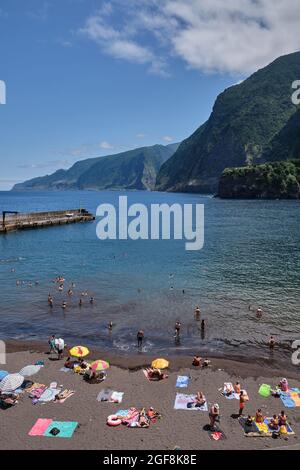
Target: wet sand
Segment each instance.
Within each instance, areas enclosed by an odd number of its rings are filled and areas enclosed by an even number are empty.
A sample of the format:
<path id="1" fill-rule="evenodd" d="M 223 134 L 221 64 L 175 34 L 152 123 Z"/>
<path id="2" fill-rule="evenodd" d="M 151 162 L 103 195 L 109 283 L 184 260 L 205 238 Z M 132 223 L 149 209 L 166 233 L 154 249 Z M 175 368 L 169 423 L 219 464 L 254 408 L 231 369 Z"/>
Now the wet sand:
<path id="1" fill-rule="evenodd" d="M 274 449 L 299 444 L 300 422 L 299 408 L 285 409 L 296 436 L 290 436 L 288 440 L 259 437 L 255 438 L 245 437 L 238 421 L 230 416 L 237 413 L 239 405 L 238 400 L 227 400 L 219 390 L 225 381 L 235 382 L 239 380 L 248 393 L 251 400 L 246 404 L 245 413 L 254 414 L 259 406 L 265 415 L 269 416 L 284 409 L 281 400 L 271 397 L 266 399 L 258 395 L 258 389 L 261 383 L 277 384 L 282 377 L 288 375 L 290 386 L 299 386 L 299 374 L 297 369 L 290 373 L 256 365 L 221 359 L 212 359 L 212 367 L 207 369 L 196 369 L 191 366 L 191 358 L 178 357 L 170 358 L 170 369 L 169 378 L 160 382 L 148 382 L 140 367 L 150 364 L 152 358 L 142 355 L 127 357 L 119 357 L 94 351 L 89 357 L 110 360 L 112 365 L 108 372 L 108 378 L 101 384 L 92 385 L 84 382 L 82 378 L 72 372 L 64 373 L 58 370 L 63 366 L 63 361 L 51 361 L 45 353 L 45 344 L 41 343 L 11 342 L 7 345 L 7 364 L 0 367 L 14 373 L 24 366 L 43 359 L 45 366 L 33 379 L 48 386 L 53 381 L 66 388 L 75 390 L 75 394 L 64 403 L 33 404 L 25 392 L 17 405 L 6 410 L 0 410 L 0 440 L 2 449 L 74 449 L 133 450 L 137 449 L 154 450 L 173 450 L 176 445 L 185 450 L 214 449 Z M 220 406 L 221 420 L 221 429 L 225 432 L 227 439 L 216 442 L 211 440 L 208 432 L 202 429 L 209 421 L 207 412 L 173 410 L 176 392 L 192 394 L 200 390 L 204 392 L 209 404 L 217 402 Z M 106 425 L 106 417 L 118 409 L 132 406 L 139 408 L 152 406 L 163 414 L 162 419 L 147 429 L 132 429 L 121 426 L 112 429 Z M 78 421 L 80 425 L 71 439 L 36 437 L 31 437 L 27 434 L 38 418 Z M 124 392 L 123 404 L 101 403 L 97 402 L 96 397 L 102 388 L 109 388 Z M 187 389 L 175 389 L 176 375 L 188 375 L 192 378 Z"/>

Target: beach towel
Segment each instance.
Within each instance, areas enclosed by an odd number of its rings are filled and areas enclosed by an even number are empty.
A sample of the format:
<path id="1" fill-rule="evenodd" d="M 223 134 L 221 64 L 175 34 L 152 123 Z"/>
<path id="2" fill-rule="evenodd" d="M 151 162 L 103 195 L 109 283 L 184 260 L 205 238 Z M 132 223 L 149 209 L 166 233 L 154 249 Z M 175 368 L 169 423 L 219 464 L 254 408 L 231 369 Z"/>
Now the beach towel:
<path id="1" fill-rule="evenodd" d="M 43 436 L 45 432 L 51 424 L 54 421 L 51 419 L 43 419 L 39 418 L 31 429 L 28 434 L 30 436 Z"/>
<path id="2" fill-rule="evenodd" d="M 67 373 L 72 371 L 72 369 L 64 367 L 62 367 L 62 368 L 58 370 L 61 372 Z"/>
<path id="3" fill-rule="evenodd" d="M 42 394 L 38 400 L 39 403 L 44 403 L 53 401 L 57 395 L 61 392 L 61 389 L 51 388 L 47 388 Z"/>
<path id="4" fill-rule="evenodd" d="M 121 418 L 124 417 L 128 416 L 129 412 L 130 414 L 130 409 L 120 409 L 122 410 L 118 410 L 115 414 L 119 417 Z"/>
<path id="5" fill-rule="evenodd" d="M 178 388 L 184 388 L 188 387 L 189 381 L 189 377 L 187 376 L 179 376 L 177 377 L 176 386 Z"/>
<path id="6" fill-rule="evenodd" d="M 260 395 L 266 398 L 270 396 L 271 394 L 271 386 L 267 384 L 262 384 L 259 389 L 258 392 Z"/>
<path id="7" fill-rule="evenodd" d="M 29 397 L 35 399 L 39 399 L 42 394 L 43 394 L 46 389 L 46 386 L 41 384 L 41 385 L 37 387 L 32 389 L 29 393 Z"/>
<path id="8" fill-rule="evenodd" d="M 181 410 L 189 410 L 206 411 L 208 410 L 207 401 L 202 407 L 196 406 L 196 396 L 194 395 L 188 395 L 177 393 L 176 396 L 174 405 L 174 409 Z"/>
<path id="9" fill-rule="evenodd" d="M 287 392 L 282 392 L 280 393 L 280 397 L 285 407 L 290 408 L 296 407 L 300 407 L 300 393 L 299 389 L 291 389 Z"/>
<path id="10" fill-rule="evenodd" d="M 272 418 L 271 417 L 267 417 L 265 418 L 263 423 L 257 423 L 255 422 L 255 418 L 252 418 L 253 421 L 251 426 L 247 425 L 246 422 L 246 418 L 240 416 L 239 421 L 242 426 L 244 430 L 245 435 L 248 437 L 272 437 L 274 430 L 268 426 Z M 290 423 L 287 423 L 285 436 L 286 435 L 294 435 L 294 432 L 289 424 Z"/>
<path id="11" fill-rule="evenodd" d="M 111 397 L 113 390 L 109 389 L 104 389 L 100 391 L 97 397 L 97 401 L 102 402 L 108 402 Z"/>
<path id="12" fill-rule="evenodd" d="M 48 427 L 44 433 L 45 438 L 46 437 L 54 437 L 67 438 L 71 438 L 74 432 L 78 425 L 78 422 L 68 422 L 52 421 L 52 422 Z M 56 435 L 51 434 L 51 430 L 55 428 L 57 428 L 60 432 Z"/>
<path id="13" fill-rule="evenodd" d="M 109 402 L 116 403 L 121 403 L 123 399 L 124 392 L 121 392 L 113 391 L 110 398 L 109 397 Z"/>
<path id="14" fill-rule="evenodd" d="M 222 393 L 225 397 L 227 399 L 231 399 L 229 400 L 235 399 L 239 399 L 239 394 L 234 392 L 234 388 L 232 384 L 233 383 L 224 383 L 224 387 L 223 388 Z M 229 395 L 228 392 L 229 390 L 233 392 Z"/>

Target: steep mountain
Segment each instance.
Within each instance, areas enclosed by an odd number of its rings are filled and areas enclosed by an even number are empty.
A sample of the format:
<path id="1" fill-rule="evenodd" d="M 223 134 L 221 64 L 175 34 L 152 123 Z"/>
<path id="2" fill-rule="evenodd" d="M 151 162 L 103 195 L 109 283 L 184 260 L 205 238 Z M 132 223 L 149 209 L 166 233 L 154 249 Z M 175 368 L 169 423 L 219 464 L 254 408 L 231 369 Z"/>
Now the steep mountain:
<path id="1" fill-rule="evenodd" d="M 178 144 L 171 144 L 166 146 L 160 145 L 139 148 L 114 155 L 92 158 L 76 162 L 69 170 L 59 170 L 52 174 L 32 179 L 16 185 L 13 187 L 13 191 L 40 190 L 67 190 L 90 189 L 98 190 L 107 189 L 145 189 L 149 190 L 154 188 L 157 174 L 161 166 L 167 159 L 171 157 L 178 147 Z"/>
<path id="2" fill-rule="evenodd" d="M 300 107 L 293 116 L 289 120 L 283 128 L 274 138 L 265 152 L 263 158 L 267 161 L 277 161 L 291 159 L 300 159 Z"/>
<path id="3" fill-rule="evenodd" d="M 215 192 L 218 186 L 218 181 L 224 169 L 228 167 L 237 167 L 254 164 L 273 159 L 272 153 L 266 153 L 276 143 L 272 141 L 283 129 L 298 108 L 291 101 L 292 90 L 291 86 L 293 82 L 300 77 L 300 51 L 279 58 L 269 65 L 255 73 L 243 82 L 227 89 L 218 96 L 209 119 L 187 139 L 183 141 L 173 156 L 161 168 L 158 174 L 156 186 L 158 190 L 197 192 Z"/>

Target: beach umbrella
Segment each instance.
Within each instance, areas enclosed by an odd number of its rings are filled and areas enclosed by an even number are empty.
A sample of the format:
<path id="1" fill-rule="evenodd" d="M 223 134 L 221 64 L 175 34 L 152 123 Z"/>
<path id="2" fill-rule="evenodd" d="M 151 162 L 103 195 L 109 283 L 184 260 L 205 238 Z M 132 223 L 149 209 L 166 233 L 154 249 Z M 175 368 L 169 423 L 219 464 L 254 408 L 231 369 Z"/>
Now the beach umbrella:
<path id="1" fill-rule="evenodd" d="M 93 370 L 98 371 L 102 371 L 108 369 L 110 367 L 109 363 L 103 360 L 96 360 L 90 364 L 90 368 Z"/>
<path id="2" fill-rule="evenodd" d="M 15 374 L 9 374 L 5 377 L 3 379 L 0 383 L 0 391 L 3 392 L 10 392 L 15 390 L 20 387 L 23 383 L 24 381 L 24 377 L 17 373 Z"/>
<path id="3" fill-rule="evenodd" d="M 29 365 L 24 367 L 20 370 L 19 374 L 25 377 L 29 377 L 37 373 L 41 368 L 41 366 L 37 365 Z"/>
<path id="4" fill-rule="evenodd" d="M 0 381 L 6 376 L 9 374 L 8 372 L 4 370 L 0 370 Z"/>
<path id="5" fill-rule="evenodd" d="M 152 368 L 160 369 L 164 369 L 168 367 L 169 366 L 169 362 L 167 360 L 160 358 L 158 358 L 153 361 L 151 365 Z"/>
<path id="6" fill-rule="evenodd" d="M 71 356 L 77 357 L 79 358 L 87 356 L 89 354 L 89 350 L 87 347 L 81 346 L 76 346 L 71 349 L 70 350 L 69 352 Z"/>

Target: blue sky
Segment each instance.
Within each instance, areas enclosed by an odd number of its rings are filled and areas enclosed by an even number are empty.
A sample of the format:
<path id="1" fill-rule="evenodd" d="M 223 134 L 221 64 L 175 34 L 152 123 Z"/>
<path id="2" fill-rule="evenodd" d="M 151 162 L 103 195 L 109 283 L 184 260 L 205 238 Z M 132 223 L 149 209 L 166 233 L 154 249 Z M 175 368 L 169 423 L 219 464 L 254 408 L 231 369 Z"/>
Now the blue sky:
<path id="1" fill-rule="evenodd" d="M 0 0 L 0 80 L 6 81 L 6 105 L 0 105 L 0 189 L 8 189 L 16 182 L 32 177 L 51 173 L 59 168 L 68 168 L 77 160 L 91 156 L 115 153 L 139 146 L 180 141 L 191 134 L 209 116 L 216 96 L 223 90 L 280 55 L 300 49 L 300 41 L 298 31 L 300 15 L 299 4 L 293 0 L 279 0 L 276 4 L 269 0 L 154 0 Z M 282 40 L 282 28 L 287 32 Z"/>

